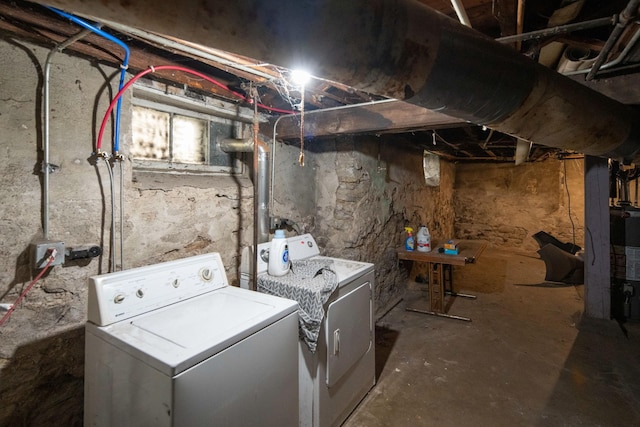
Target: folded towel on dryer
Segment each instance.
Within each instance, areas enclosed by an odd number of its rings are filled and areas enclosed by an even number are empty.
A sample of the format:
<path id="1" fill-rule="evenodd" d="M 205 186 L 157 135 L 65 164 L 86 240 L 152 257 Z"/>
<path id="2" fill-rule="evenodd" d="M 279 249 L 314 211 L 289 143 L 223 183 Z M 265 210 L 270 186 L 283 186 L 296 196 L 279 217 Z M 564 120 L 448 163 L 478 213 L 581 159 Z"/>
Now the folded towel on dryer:
<path id="1" fill-rule="evenodd" d="M 338 285 L 338 278 L 333 266 L 333 260 L 297 260 L 292 262 L 291 270 L 285 275 L 276 277 L 266 274 L 258 277 L 257 290 L 261 292 L 294 300 L 298 302 L 299 308 L 299 336 L 306 344 L 311 352 L 315 352 L 321 325 L 325 314 L 324 305 Z"/>

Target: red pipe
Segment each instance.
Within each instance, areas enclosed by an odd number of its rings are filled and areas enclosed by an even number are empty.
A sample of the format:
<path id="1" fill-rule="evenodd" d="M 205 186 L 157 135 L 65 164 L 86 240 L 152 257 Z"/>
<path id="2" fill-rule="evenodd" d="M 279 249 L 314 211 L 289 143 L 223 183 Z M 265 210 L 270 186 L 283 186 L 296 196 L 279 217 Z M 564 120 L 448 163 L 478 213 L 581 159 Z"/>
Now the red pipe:
<path id="1" fill-rule="evenodd" d="M 235 96 L 252 104 L 253 100 L 238 92 L 235 92 L 225 85 L 200 72 L 183 67 L 166 65 L 167 66 L 153 66 L 139 73 L 133 77 L 123 86 L 112 100 L 103 118 L 98 135 L 96 143 L 96 152 L 100 152 L 105 129 L 111 112 L 125 91 L 136 81 L 142 77 L 153 72 L 163 70 L 171 70 L 182 71 L 200 77 L 221 88 L 232 93 Z M 270 107 L 260 103 L 256 103 L 259 108 L 274 112 L 288 114 L 294 114 L 294 111 L 287 110 Z"/>

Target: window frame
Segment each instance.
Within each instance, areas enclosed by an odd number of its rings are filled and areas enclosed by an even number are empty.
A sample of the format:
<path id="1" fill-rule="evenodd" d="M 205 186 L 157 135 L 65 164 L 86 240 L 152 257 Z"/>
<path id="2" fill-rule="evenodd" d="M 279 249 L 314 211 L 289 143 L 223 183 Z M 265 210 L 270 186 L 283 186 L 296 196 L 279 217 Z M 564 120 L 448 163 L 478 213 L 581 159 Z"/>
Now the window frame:
<path id="1" fill-rule="evenodd" d="M 253 120 L 253 111 L 235 104 L 204 96 L 200 96 L 196 99 L 186 96 L 181 89 L 173 88 L 173 93 L 167 93 L 169 86 L 163 91 L 152 87 L 154 82 L 144 84 L 136 83 L 133 87 L 131 98 L 132 111 L 131 116 L 133 133 L 133 107 L 138 107 L 148 108 L 171 115 L 169 132 L 172 132 L 173 124 L 173 116 L 178 115 L 206 121 L 206 131 L 209 143 L 205 148 L 205 159 L 209 160 L 213 144 L 217 145 L 217 141 L 212 140 L 211 129 L 213 123 L 233 127 L 242 125 L 242 129 Z M 147 160 L 131 158 L 133 169 L 142 172 L 154 172 L 168 174 L 208 175 L 227 176 L 242 176 L 247 174 L 246 158 L 245 153 L 234 153 L 233 166 L 227 166 L 200 164 L 180 163 L 170 160 Z M 171 145 L 170 151 L 174 150 Z"/>

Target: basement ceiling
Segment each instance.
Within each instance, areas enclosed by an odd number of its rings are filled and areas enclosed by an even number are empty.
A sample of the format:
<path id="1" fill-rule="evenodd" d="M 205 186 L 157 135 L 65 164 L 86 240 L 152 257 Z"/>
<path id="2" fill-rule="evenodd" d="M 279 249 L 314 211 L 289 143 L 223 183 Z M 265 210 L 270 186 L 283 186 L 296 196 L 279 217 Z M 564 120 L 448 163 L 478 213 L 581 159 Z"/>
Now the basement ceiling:
<path id="1" fill-rule="evenodd" d="M 252 87 L 257 89 L 261 104 L 271 107 L 274 120 L 287 111 L 299 112 L 304 105 L 306 134 L 316 136 L 365 133 L 372 134 L 402 134 L 405 140 L 452 161 L 493 162 L 514 162 L 517 140 L 510 136 L 409 104 L 362 91 L 337 82 L 314 78 L 306 84 L 303 97 L 298 86 L 291 83 L 291 71 L 274 65 L 261 63 L 257 60 L 176 39 L 170 36 L 150 33 L 114 22 L 98 22 L 102 29 L 125 42 L 131 49 L 129 72 L 136 73 L 155 65 L 181 65 L 206 74 L 222 84 L 218 86 L 185 74 L 170 71 L 153 73 L 155 79 L 238 102 L 237 93 L 248 95 Z M 635 46 L 639 24 L 631 18 L 607 55 L 598 73 L 589 72 L 605 46 L 628 1 L 568 0 L 460 0 L 471 26 L 488 37 L 500 38 L 521 34 L 528 37 L 521 41 L 507 43 L 523 54 L 623 103 L 640 104 L 640 91 L 636 74 L 640 69 L 640 50 Z M 41 5 L 29 2 L 0 0 L 0 35 L 5 39 L 26 40 L 51 48 L 80 32 L 80 27 Z M 102 38 L 92 34 L 66 48 L 65 52 L 117 67 L 122 61 L 121 48 Z M 554 157 L 575 157 L 581 154 L 532 144 L 526 160 L 533 161 Z M 281 120 L 277 137 L 294 142 L 299 141 L 298 116 Z M 456 20 L 458 16 L 450 0 L 419 0 L 424 4 Z M 589 28 L 569 31 L 569 23 Z M 541 30 L 549 34 L 536 35 Z"/>

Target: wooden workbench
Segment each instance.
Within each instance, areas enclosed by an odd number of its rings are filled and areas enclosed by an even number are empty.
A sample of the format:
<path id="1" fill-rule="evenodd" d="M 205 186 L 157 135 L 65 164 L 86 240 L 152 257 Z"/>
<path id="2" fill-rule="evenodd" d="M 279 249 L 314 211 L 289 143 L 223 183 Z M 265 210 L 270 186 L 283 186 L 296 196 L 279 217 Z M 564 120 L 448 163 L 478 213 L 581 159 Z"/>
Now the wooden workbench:
<path id="1" fill-rule="evenodd" d="M 475 299 L 476 297 L 472 295 L 454 292 L 453 287 L 452 265 L 463 266 L 467 264 L 475 263 L 478 258 L 486 247 L 487 243 L 483 241 L 471 240 L 460 240 L 458 243 L 459 254 L 455 255 L 440 253 L 441 245 L 436 246 L 429 252 L 409 251 L 402 249 L 397 250 L 399 260 L 422 262 L 428 263 L 429 287 L 429 310 L 425 310 L 409 307 L 405 309 L 410 311 L 467 321 L 471 320 L 470 318 L 452 315 L 446 313 L 444 303 L 444 294 L 454 297 L 462 297 Z"/>

